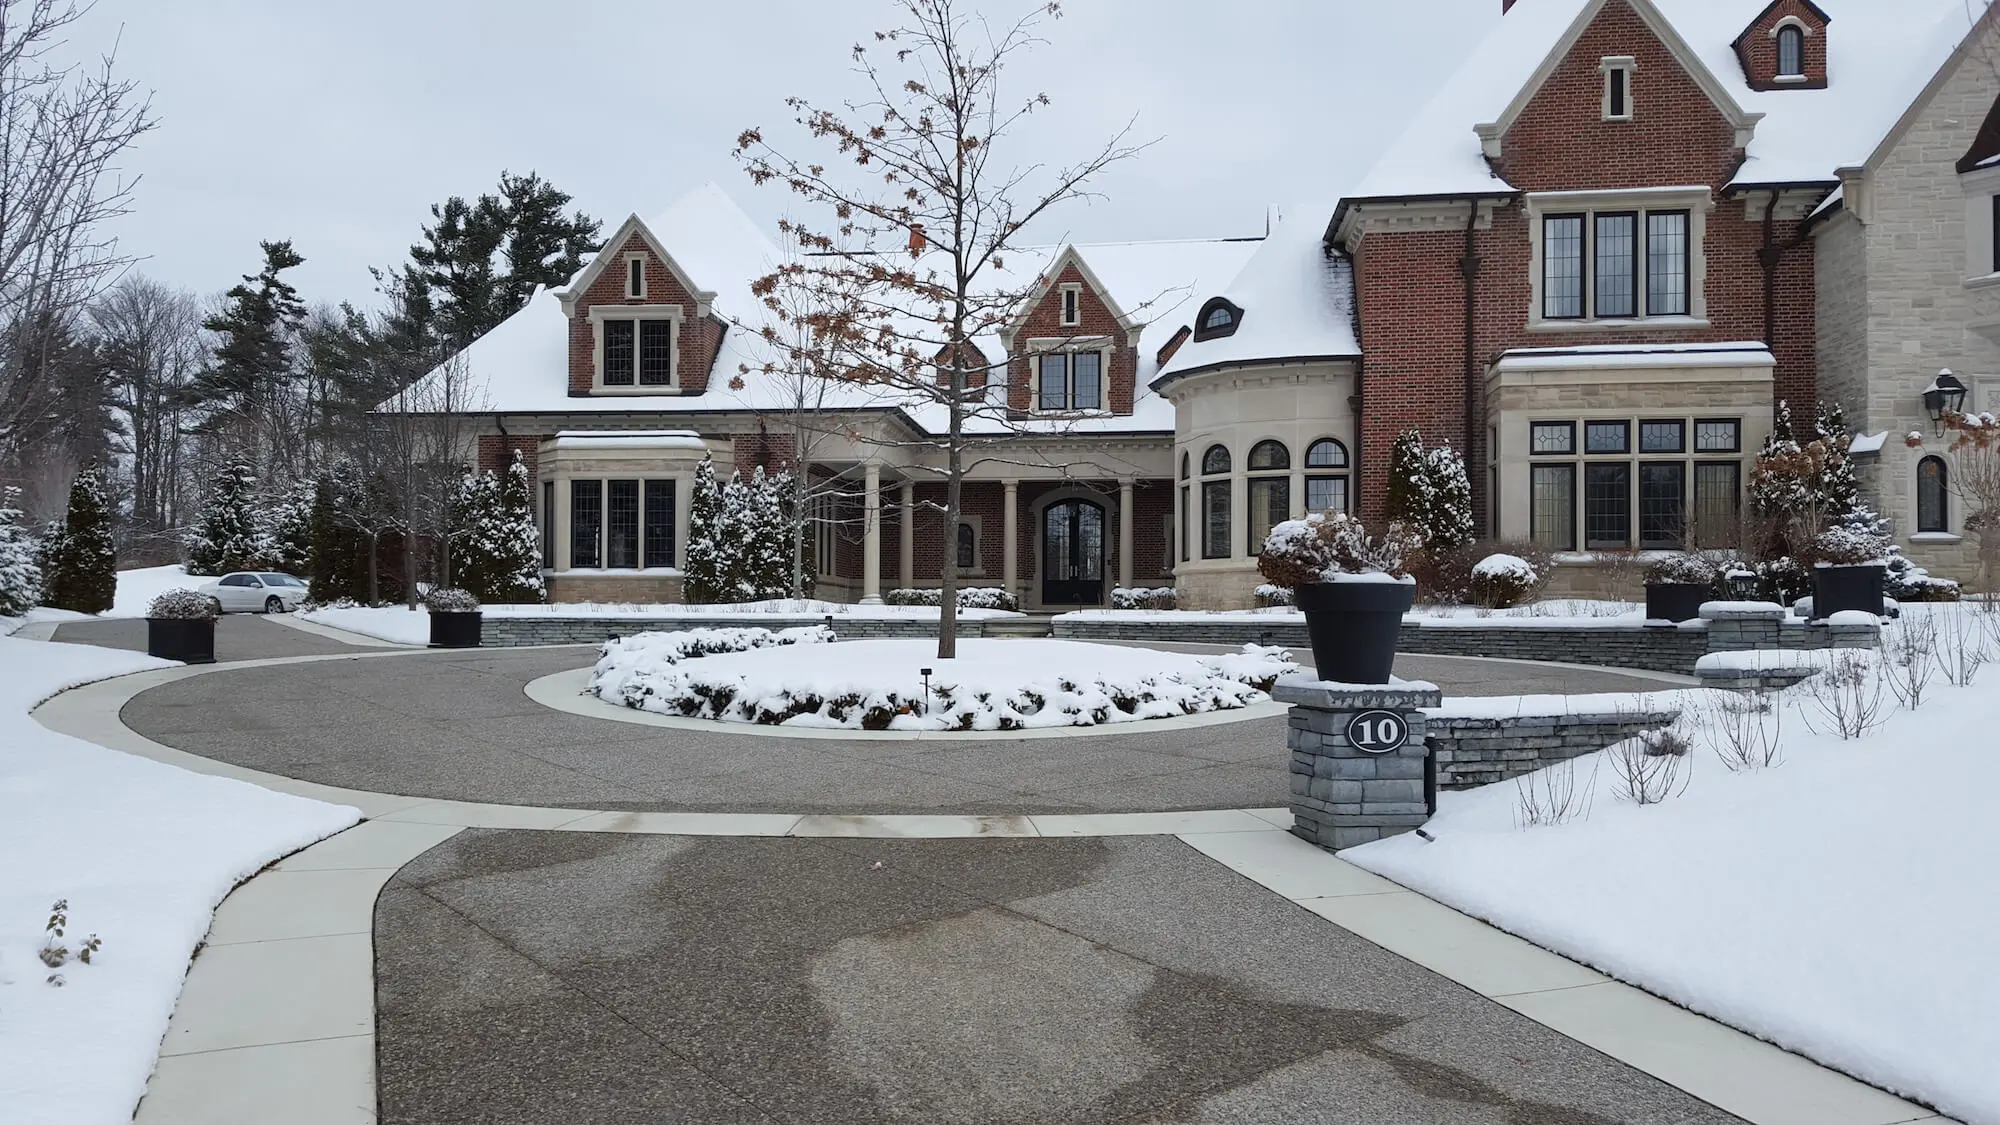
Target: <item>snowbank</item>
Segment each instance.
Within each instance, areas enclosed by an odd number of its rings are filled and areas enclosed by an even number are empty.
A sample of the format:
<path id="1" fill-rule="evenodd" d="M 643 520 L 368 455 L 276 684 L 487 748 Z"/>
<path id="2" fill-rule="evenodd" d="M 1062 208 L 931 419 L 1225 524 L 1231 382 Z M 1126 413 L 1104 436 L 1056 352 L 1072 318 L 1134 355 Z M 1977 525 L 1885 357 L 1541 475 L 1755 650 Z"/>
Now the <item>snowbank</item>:
<path id="1" fill-rule="evenodd" d="M 608 701 L 647 710 L 734 722 L 860 729 L 937 730 L 1002 730 L 1124 722 L 1238 708 L 1265 701 L 1271 681 L 1296 667 L 1284 650 L 1246 645 L 1240 653 L 1205 657 L 1066 641 L 965 639 L 953 660 L 938 660 L 931 640 L 874 640 L 847 642 L 831 649 L 815 644 L 795 644 L 685 661 L 663 661 L 639 645 L 608 645 L 592 677 L 591 690 Z"/>
<path id="2" fill-rule="evenodd" d="M 177 564 L 121 571 L 117 575 L 113 607 L 101 616 L 119 618 L 144 617 L 154 597 L 168 589 L 196 587 L 213 579 L 187 575 L 184 565 Z"/>
<path id="3" fill-rule="evenodd" d="M 192 953 L 207 932 L 213 909 L 233 886 L 275 859 L 355 823 L 356 810 L 270 792 L 242 782 L 205 776 L 103 748 L 49 731 L 26 714 L 38 702 L 71 686 L 169 664 L 140 654 L 92 647 L 0 638 L 0 856 L 6 856 L 0 887 L 0 1104 L 8 1121 L 104 1125 L 129 1121 L 147 1080 Z M 104 943 L 89 963 L 62 966 L 63 988 L 46 983 L 51 971 L 38 957 L 53 902 L 69 901 L 68 947 L 94 933 Z"/>
<path id="4" fill-rule="evenodd" d="M 1618 796 L 1617 748 L 1575 760 L 1578 790 L 1596 787 L 1588 813 L 1561 825 L 1518 828 L 1515 783 L 1447 794 L 1427 830 L 1436 843 L 1405 835 L 1342 853 L 1346 859 L 1640 987 L 1977 1125 L 1999 1124 L 2000 978 L 1990 971 L 1993 934 L 2000 929 L 2000 888 L 1990 869 L 2000 850 L 2000 817 L 1993 816 L 1991 691 L 2000 686 L 2000 666 L 1988 665 L 1968 688 L 1933 679 L 1919 708 L 1902 710 L 1888 689 L 1880 695 L 1885 723 L 1860 739 L 1842 741 L 1808 685 L 1788 690 L 1763 728 L 1778 734 L 1783 760 L 1774 767 L 1733 773 L 1722 764 L 1726 724 L 1713 719 L 1696 727 L 1686 790 L 1645 807 Z"/>

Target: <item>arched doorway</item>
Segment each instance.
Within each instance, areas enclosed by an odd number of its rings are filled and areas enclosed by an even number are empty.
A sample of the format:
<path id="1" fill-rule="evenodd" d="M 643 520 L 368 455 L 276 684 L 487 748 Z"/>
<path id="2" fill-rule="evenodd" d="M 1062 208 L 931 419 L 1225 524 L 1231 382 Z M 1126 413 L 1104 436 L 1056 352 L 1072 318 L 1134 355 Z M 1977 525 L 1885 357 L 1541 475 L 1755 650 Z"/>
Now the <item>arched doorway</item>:
<path id="1" fill-rule="evenodd" d="M 1045 605 L 1100 605 L 1104 600 L 1105 507 L 1085 499 L 1070 499 L 1051 504 L 1044 510 L 1042 520 L 1043 557 L 1042 562 L 1042 600 Z"/>

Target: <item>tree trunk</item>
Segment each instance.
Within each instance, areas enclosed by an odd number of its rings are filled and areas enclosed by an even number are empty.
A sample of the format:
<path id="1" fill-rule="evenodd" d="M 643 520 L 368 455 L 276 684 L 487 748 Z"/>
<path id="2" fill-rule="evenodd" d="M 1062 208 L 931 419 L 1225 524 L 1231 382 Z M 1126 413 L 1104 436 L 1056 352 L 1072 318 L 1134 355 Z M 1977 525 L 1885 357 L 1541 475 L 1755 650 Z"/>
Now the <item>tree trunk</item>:
<path id="1" fill-rule="evenodd" d="M 371 532 L 364 535 L 368 548 L 367 599 L 369 606 L 380 604 L 379 589 L 379 533 Z"/>

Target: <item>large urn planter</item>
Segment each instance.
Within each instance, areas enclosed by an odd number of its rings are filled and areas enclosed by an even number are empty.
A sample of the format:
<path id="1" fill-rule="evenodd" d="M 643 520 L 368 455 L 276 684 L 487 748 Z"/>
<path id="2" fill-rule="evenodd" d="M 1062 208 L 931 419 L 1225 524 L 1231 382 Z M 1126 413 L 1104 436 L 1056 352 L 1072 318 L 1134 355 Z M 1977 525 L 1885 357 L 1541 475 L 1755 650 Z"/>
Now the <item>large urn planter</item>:
<path id="1" fill-rule="evenodd" d="M 1294 587 L 1294 604 L 1304 615 L 1318 678 L 1327 681 L 1356 684 L 1386 684 L 1390 682 L 1403 616 L 1413 607 L 1415 584 L 1371 574 L 1354 580 L 1303 584 Z"/>
<path id="2" fill-rule="evenodd" d="M 1710 584 L 1678 582 L 1650 582 L 1645 585 L 1646 617 L 1649 621 L 1685 622 L 1699 618 L 1701 604 L 1714 599 L 1714 588 Z"/>
<path id="3" fill-rule="evenodd" d="M 148 656 L 190 664 L 215 663 L 215 617 L 195 618 L 148 618 Z"/>
<path id="4" fill-rule="evenodd" d="M 470 648 L 481 646 L 482 611 L 445 611 L 431 610 L 430 615 L 430 636 L 429 647 L 440 648 Z"/>
<path id="5" fill-rule="evenodd" d="M 1812 615 L 1815 620 L 1824 620 L 1843 610 L 1857 610 L 1878 617 L 1885 613 L 1884 596 L 1886 568 L 1877 564 L 1858 565 L 1822 565 L 1814 568 L 1814 590 L 1812 602 Z"/>

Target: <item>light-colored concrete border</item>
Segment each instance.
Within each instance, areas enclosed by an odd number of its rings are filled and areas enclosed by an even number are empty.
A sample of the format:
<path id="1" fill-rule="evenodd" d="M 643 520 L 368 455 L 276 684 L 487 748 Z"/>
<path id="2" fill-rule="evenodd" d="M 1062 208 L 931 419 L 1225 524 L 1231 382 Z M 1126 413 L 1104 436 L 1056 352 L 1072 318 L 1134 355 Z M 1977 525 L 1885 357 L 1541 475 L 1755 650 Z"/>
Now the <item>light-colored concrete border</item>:
<path id="1" fill-rule="evenodd" d="M 726 722 L 669 715 L 615 705 L 585 691 L 592 671 L 588 668 L 554 673 L 529 682 L 523 689 L 529 699 L 550 709 L 584 717 L 702 733 L 800 740 L 879 741 L 1011 741 L 1138 734 L 1198 728 L 1286 715 L 1287 706 L 1269 701 L 1234 709 L 1193 715 L 1082 726 L 1069 726 L 1008 731 L 883 731 L 811 728 Z"/>
<path id="2" fill-rule="evenodd" d="M 296 611 L 277 614 L 265 615 L 267 620 L 313 635 L 364 648 L 388 648 L 404 650 L 422 649 L 426 646 L 408 645 L 304 619 Z"/>

